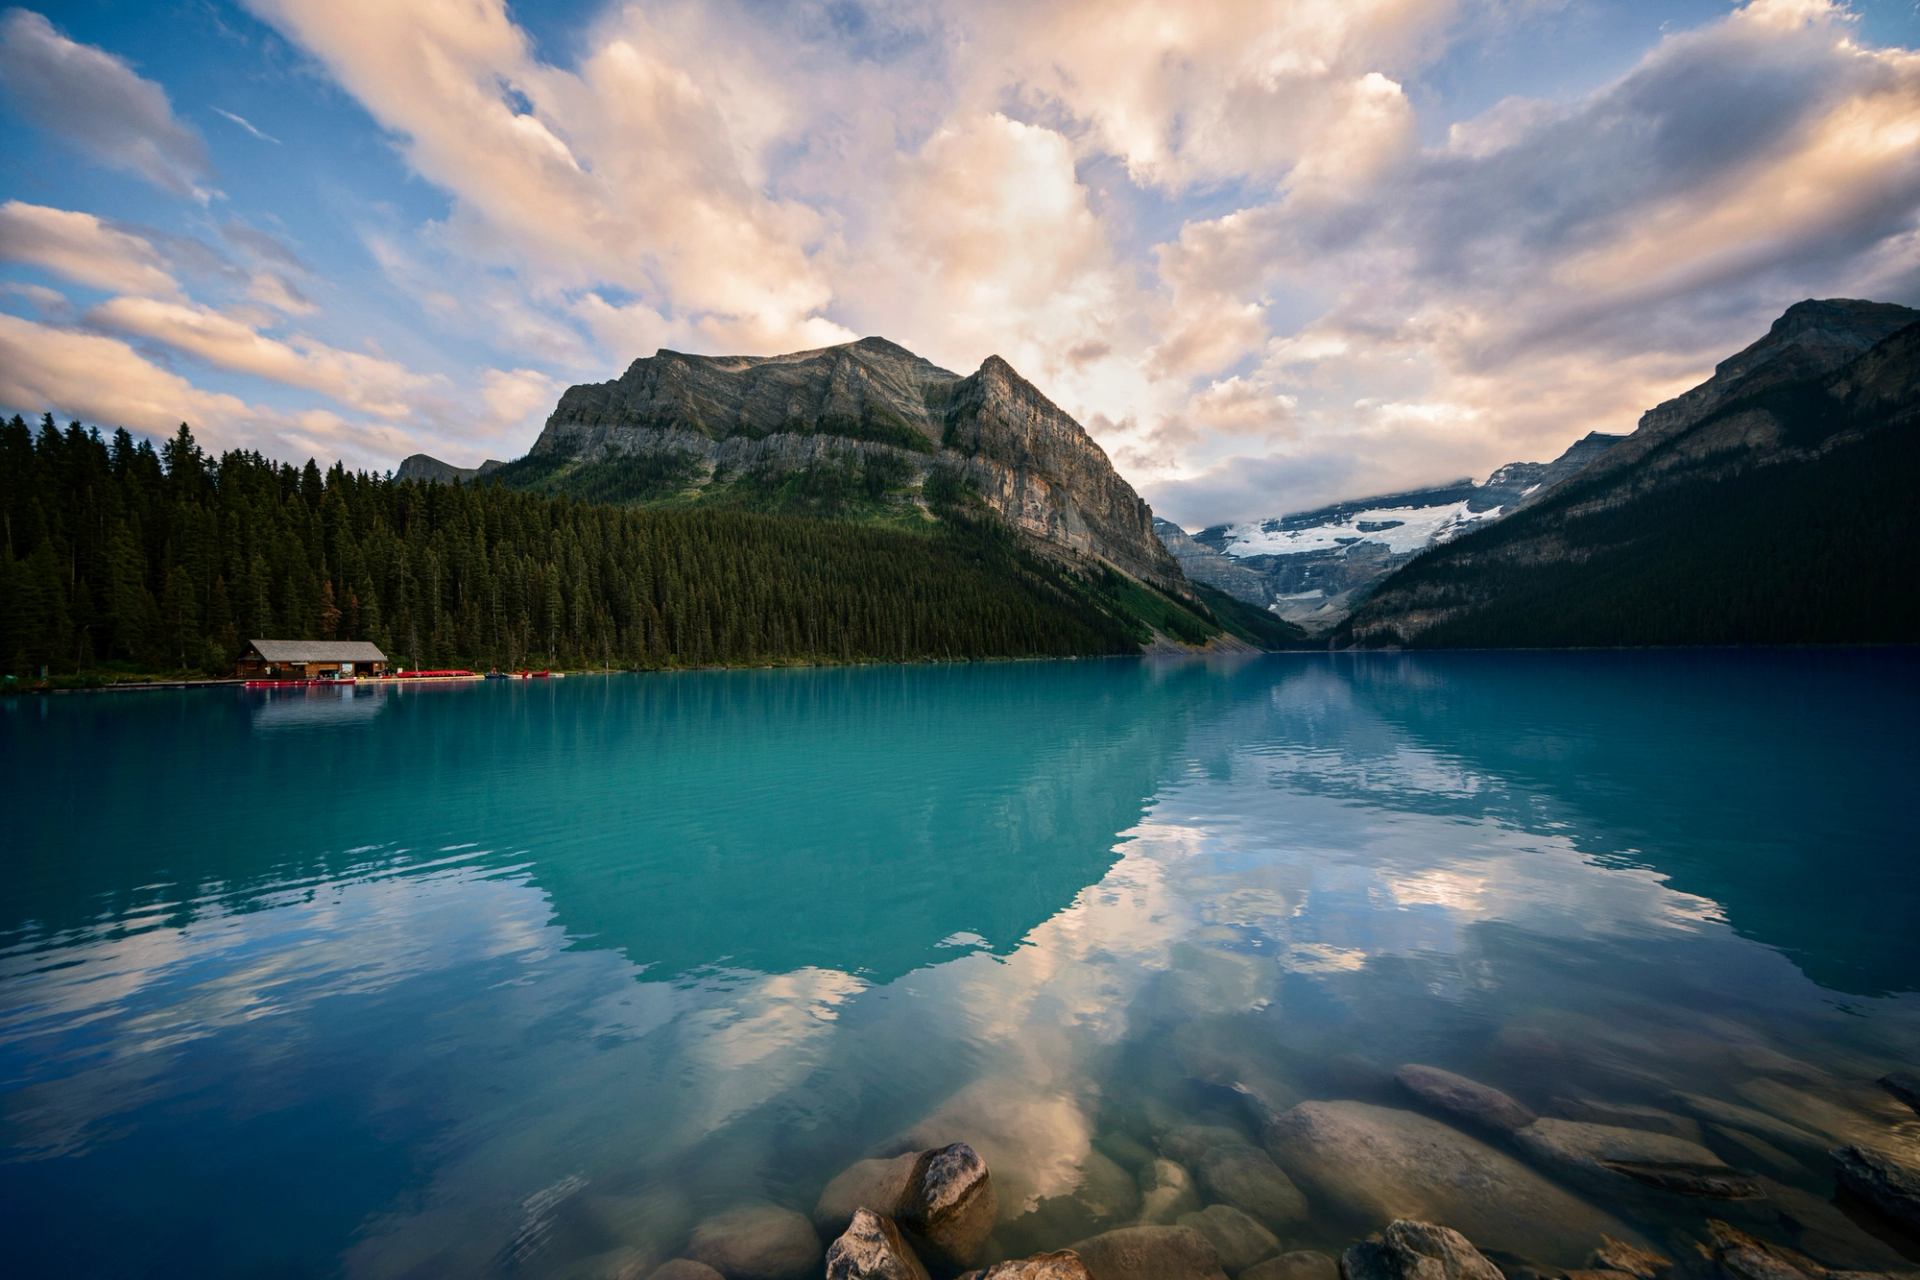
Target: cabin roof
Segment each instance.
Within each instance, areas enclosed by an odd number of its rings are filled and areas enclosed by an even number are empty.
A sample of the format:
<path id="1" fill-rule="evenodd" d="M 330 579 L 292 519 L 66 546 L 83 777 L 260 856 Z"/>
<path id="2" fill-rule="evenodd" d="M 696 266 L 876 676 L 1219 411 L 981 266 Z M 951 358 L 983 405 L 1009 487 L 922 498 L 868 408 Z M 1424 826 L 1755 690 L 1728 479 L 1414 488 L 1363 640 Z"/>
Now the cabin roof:
<path id="1" fill-rule="evenodd" d="M 287 640 L 254 639 L 249 645 L 264 661 L 272 663 L 348 662 L 359 663 L 366 662 L 383 663 L 388 660 L 385 654 L 370 641 Z"/>

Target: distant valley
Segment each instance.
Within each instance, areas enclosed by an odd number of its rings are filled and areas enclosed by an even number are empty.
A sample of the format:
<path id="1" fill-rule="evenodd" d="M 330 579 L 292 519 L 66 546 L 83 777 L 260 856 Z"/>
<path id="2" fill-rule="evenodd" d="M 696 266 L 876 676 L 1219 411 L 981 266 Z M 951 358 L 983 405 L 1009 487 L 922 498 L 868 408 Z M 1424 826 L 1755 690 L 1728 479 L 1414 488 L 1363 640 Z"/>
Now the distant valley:
<path id="1" fill-rule="evenodd" d="M 1447 485 L 1358 499 L 1248 523 L 1214 525 L 1192 536 L 1165 520 L 1155 520 L 1155 530 L 1189 576 L 1296 623 L 1323 628 L 1338 622 L 1380 580 L 1428 548 L 1509 513 L 1545 495 L 1624 437 L 1592 432 L 1550 463 L 1519 462 L 1500 467 L 1482 484 L 1466 478 Z"/>

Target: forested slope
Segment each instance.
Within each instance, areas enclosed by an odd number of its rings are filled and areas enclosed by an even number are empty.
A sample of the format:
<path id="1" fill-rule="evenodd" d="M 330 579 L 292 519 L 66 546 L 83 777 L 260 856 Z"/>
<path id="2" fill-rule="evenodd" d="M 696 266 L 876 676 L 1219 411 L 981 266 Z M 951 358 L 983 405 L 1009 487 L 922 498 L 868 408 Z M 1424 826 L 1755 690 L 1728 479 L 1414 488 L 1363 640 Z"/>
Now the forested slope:
<path id="1" fill-rule="evenodd" d="M 17 417 L 0 428 L 0 665 L 12 672 L 223 671 L 249 637 L 368 637 L 402 665 L 667 667 L 685 665 L 971 658 L 1137 652 L 1148 630 L 1101 581 L 1076 576 L 1031 552 L 997 520 L 969 515 L 967 491 L 956 487 L 947 517 L 915 532 L 836 520 L 723 509 L 627 510 L 495 485 L 438 485 L 274 462 L 252 452 L 205 455 L 185 427 L 159 450 L 121 430 L 110 436 L 44 419 L 37 432 Z M 1184 604 L 1188 631 L 1202 637 L 1220 629 L 1205 604 Z"/>

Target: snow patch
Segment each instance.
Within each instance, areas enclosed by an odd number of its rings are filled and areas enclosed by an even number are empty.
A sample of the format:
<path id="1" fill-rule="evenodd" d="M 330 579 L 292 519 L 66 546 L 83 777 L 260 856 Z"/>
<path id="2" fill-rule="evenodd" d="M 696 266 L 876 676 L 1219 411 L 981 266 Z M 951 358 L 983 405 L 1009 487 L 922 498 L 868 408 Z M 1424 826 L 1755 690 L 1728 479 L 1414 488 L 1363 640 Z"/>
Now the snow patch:
<path id="1" fill-rule="evenodd" d="M 1428 507 L 1379 508 L 1357 511 L 1337 521 L 1303 528 L 1283 528 L 1278 520 L 1230 526 L 1223 552 L 1239 558 L 1273 555 L 1294 555 L 1327 551 L 1341 551 L 1359 544 L 1378 544 L 1399 555 L 1452 539 L 1465 529 L 1500 516 L 1502 507 L 1472 512 L 1466 500 L 1455 503 Z"/>

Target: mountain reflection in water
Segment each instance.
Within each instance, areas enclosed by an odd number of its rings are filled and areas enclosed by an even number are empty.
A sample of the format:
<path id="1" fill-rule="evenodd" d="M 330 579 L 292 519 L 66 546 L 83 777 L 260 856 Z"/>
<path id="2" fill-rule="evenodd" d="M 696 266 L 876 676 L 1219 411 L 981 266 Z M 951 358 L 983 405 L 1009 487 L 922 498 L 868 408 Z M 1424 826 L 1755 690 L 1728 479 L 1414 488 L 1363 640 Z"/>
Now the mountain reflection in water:
<path id="1" fill-rule="evenodd" d="M 1196 1121 L 1245 1128 L 1305 1098 L 1352 1098 L 1405 1107 L 1390 1074 L 1403 1061 L 1437 1062 L 1547 1107 L 1560 1094 L 1670 1107 L 1674 1090 L 1869 1114 L 1859 1083 L 1920 1050 L 1917 882 L 1901 792 L 1913 773 L 1920 681 L 1910 654 L 1291 656 L 1233 663 L 1102 662 L 571 678 L 561 682 L 7 700 L 0 714 L 0 763 L 20 787 L 0 876 L 0 1181 L 27 1269 L 111 1270 L 135 1239 L 154 1273 L 520 1271 L 554 1275 L 620 1242 L 670 1252 L 698 1218 L 746 1199 L 810 1208 L 823 1183 L 860 1156 L 964 1136 L 987 1156 L 1003 1199 L 1005 1246 L 1055 1247 L 1100 1224 L 1077 1193 L 1112 1151 Z M 1329 1248 L 1368 1224 L 1319 1204 L 1296 1244 Z M 1810 1075 L 1766 1077 L 1755 1061 L 1807 1063 Z M 1813 1195 L 1822 1171 L 1769 1171 Z"/>

